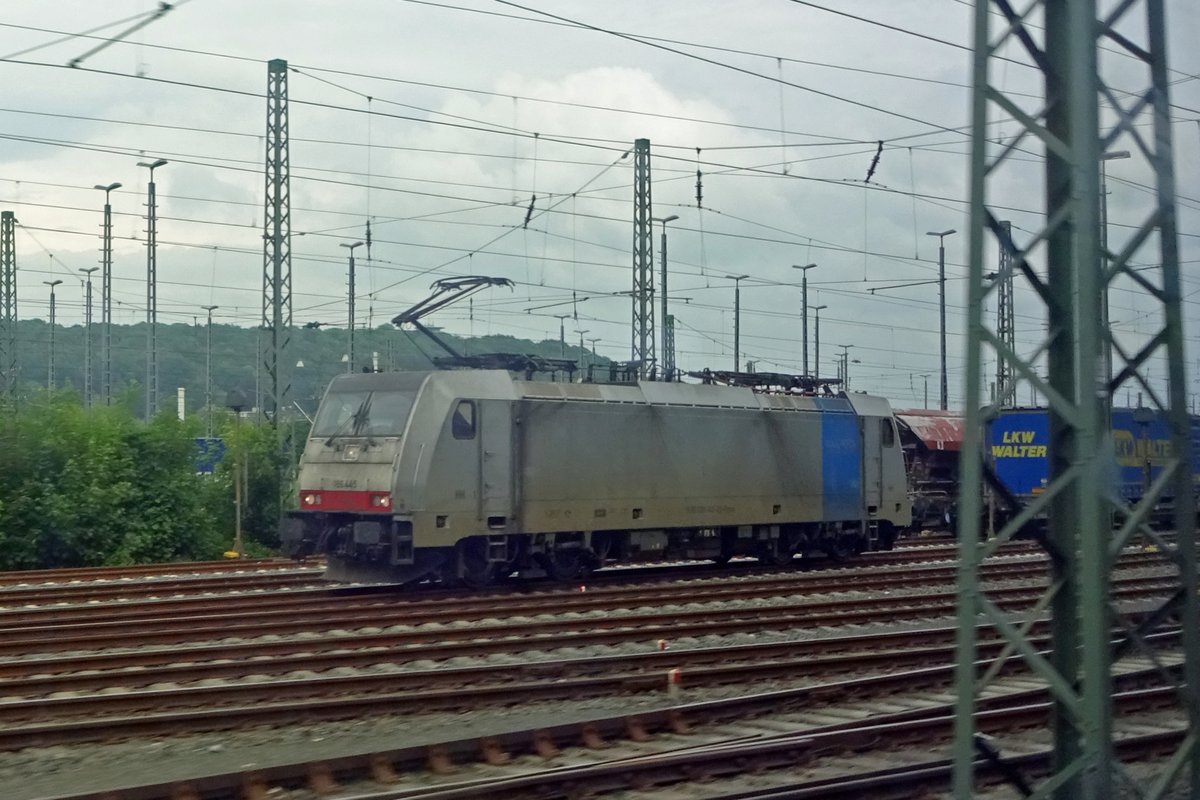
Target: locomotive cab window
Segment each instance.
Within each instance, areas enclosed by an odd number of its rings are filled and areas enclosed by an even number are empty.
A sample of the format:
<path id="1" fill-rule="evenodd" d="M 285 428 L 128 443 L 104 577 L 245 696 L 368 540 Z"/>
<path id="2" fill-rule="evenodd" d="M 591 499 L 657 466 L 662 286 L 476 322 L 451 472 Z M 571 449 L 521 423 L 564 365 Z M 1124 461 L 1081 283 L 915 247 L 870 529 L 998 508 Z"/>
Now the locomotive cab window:
<path id="1" fill-rule="evenodd" d="M 880 419 L 881 431 L 881 435 L 880 439 L 882 447 L 887 448 L 893 447 L 895 443 L 895 431 L 892 420 L 887 418 Z"/>
<path id="2" fill-rule="evenodd" d="M 474 439 L 476 430 L 475 413 L 475 405 L 473 401 L 464 400 L 457 403 L 452 418 L 452 434 L 455 439 Z"/>
<path id="3" fill-rule="evenodd" d="M 311 435 L 317 437 L 402 436 L 415 399 L 414 393 L 407 392 L 379 390 L 375 391 L 343 391 L 331 390 L 322 403 L 314 421 Z"/>

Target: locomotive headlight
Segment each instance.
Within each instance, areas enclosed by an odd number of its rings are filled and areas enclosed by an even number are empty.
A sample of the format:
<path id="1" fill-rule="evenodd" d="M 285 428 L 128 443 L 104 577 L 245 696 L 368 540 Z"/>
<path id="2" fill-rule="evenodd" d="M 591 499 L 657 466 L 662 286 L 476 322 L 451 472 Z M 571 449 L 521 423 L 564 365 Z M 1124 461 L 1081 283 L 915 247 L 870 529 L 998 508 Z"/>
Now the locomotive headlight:
<path id="1" fill-rule="evenodd" d="M 389 508 L 391 505 L 391 499 L 390 494 L 381 493 L 371 495 L 371 504 L 373 507 L 384 508 Z"/>
<path id="2" fill-rule="evenodd" d="M 301 500 L 302 505 L 309 507 L 320 505 L 320 495 L 317 493 L 307 493 L 302 495 Z"/>

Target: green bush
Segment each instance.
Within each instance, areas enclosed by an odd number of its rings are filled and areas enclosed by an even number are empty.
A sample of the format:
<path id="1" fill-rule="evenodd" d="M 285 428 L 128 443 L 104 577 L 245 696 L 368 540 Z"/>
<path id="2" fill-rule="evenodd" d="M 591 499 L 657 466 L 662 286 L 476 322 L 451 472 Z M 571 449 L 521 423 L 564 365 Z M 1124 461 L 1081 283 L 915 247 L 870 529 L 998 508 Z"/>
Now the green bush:
<path id="1" fill-rule="evenodd" d="M 279 475 L 289 462 L 272 427 L 229 418 L 220 420 L 220 430 L 227 443 L 227 455 L 211 476 L 195 473 L 195 438 L 204 434 L 197 419 L 182 422 L 165 412 L 148 423 L 137 420 L 125 404 L 83 410 L 74 395 L 44 393 L 19 408 L 0 408 L 0 569 L 25 569 L 219 558 L 233 544 L 235 517 L 233 494 L 235 464 L 246 464 L 248 494 L 245 498 L 243 540 L 247 554 L 268 554 L 276 544 L 280 504 Z"/>

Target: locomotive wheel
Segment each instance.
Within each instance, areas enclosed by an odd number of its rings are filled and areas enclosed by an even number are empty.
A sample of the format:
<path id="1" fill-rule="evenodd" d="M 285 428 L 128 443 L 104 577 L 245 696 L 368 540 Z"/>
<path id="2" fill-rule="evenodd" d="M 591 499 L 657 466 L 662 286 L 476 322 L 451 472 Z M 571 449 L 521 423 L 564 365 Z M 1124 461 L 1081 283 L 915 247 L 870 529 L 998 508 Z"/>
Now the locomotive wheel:
<path id="1" fill-rule="evenodd" d="M 879 523 L 878 538 L 879 549 L 886 551 L 893 550 L 897 536 L 897 532 L 895 526 L 886 520 Z"/>
<path id="2" fill-rule="evenodd" d="M 494 583 L 500 575 L 500 565 L 487 560 L 486 540 L 482 537 L 469 537 L 459 541 L 455 548 L 455 554 L 443 568 L 442 583 L 449 586 L 461 586 L 473 589 L 484 588 Z"/>
<path id="3" fill-rule="evenodd" d="M 583 548 L 566 548 L 554 550 L 541 556 L 540 561 L 547 574 L 556 581 L 570 581 L 584 578 L 591 573 L 593 566 L 593 556 L 591 552 Z"/>
<path id="4" fill-rule="evenodd" d="M 792 564 L 794 557 L 794 553 L 786 549 L 775 546 L 764 546 L 763 550 L 758 554 L 757 559 L 762 563 L 770 566 L 781 567 L 785 567 Z"/>
<path id="5" fill-rule="evenodd" d="M 850 556 L 851 552 L 850 548 L 847 543 L 840 541 L 838 537 L 831 536 L 825 540 L 821 548 L 832 561 L 839 563 L 844 562 Z"/>

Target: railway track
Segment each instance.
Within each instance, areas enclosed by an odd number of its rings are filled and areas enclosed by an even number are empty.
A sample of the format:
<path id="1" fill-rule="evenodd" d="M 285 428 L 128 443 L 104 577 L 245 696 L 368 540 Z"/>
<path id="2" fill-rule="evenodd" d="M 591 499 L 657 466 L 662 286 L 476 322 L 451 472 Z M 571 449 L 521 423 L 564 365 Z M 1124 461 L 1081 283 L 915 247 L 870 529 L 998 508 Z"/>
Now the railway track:
<path id="1" fill-rule="evenodd" d="M 360 625 L 366 617 L 377 627 L 393 624 L 422 625 L 454 620 L 477 621 L 496 618 L 498 606 L 509 616 L 625 609 L 684 601 L 742 601 L 786 595 L 836 593 L 852 585 L 856 591 L 889 590 L 936 586 L 954 582 L 956 566 L 927 564 L 884 571 L 856 568 L 815 572 L 785 572 L 716 581 L 680 580 L 652 584 L 630 583 L 584 586 L 586 592 L 559 587 L 465 595 L 455 593 L 400 595 L 384 590 L 346 592 L 340 589 L 300 590 L 269 596 L 249 595 L 170 599 L 123 603 L 112 608 L 99 605 L 0 610 L 0 655 L 61 649 L 102 649 L 133 634 L 143 643 L 195 641 L 207 635 L 214 638 L 245 637 Z M 1016 558 L 987 565 L 986 574 L 994 581 L 1035 579 L 1044 572 L 1044 559 Z M 1129 553 L 1122 557 L 1122 567 L 1155 564 L 1153 554 Z"/>
<path id="2" fill-rule="evenodd" d="M 724 799 L 797 800 L 804 798 L 909 798 L 926 795 L 935 788 L 948 789 L 953 765 L 946 747 L 952 732 L 953 715 L 948 707 L 920 714 L 881 715 L 867 723 L 814 727 L 794 735 L 707 744 L 592 764 L 546 769 L 515 776 L 474 778 L 432 787 L 409 787 L 356 793 L 357 800 L 458 800 L 462 798 L 516 799 L 533 796 L 572 796 L 585 784 L 590 797 L 625 790 L 644 792 L 655 787 L 683 784 L 702 787 L 695 796 Z M 1124 756 L 1169 755 L 1189 733 L 1184 718 L 1161 719 L 1155 716 L 1166 689 L 1119 692 L 1113 699 L 1129 718 L 1127 732 L 1118 730 L 1116 750 Z M 1010 734 L 1048 723 L 1050 706 L 1045 702 L 1000 706 L 977 715 L 979 726 L 990 734 Z M 777 789 L 747 788 L 743 780 L 728 788 L 705 786 L 713 781 L 766 770 L 808 773 L 807 777 L 781 782 Z M 1038 748 L 1006 761 L 1009 768 L 1026 775 L 1047 768 L 1053 754 L 1040 736 L 1025 736 L 1028 743 Z M 976 768 L 985 781 L 996 782 L 1002 778 L 997 765 L 981 759 Z"/>
<path id="3" fill-rule="evenodd" d="M 316 642 L 311 639 L 137 649 L 123 653 L 70 654 L 61 660 L 33 659 L 0 662 L 0 722 L 0 749 L 34 745 L 279 723 L 291 719 L 341 719 L 401 711 L 473 709 L 488 704 L 517 702 L 520 698 L 569 698 L 619 691 L 649 691 L 662 686 L 663 672 L 612 671 L 640 659 L 623 654 L 571 666 L 575 669 L 609 671 L 609 676 L 563 674 L 563 661 L 527 665 L 521 672 L 533 678 L 508 685 L 496 678 L 512 668 L 365 671 L 360 665 L 442 659 L 587 644 L 651 643 L 655 635 L 729 634 L 878 619 L 882 612 L 894 620 L 952 615 L 955 598 L 953 590 L 907 598 L 880 596 L 835 600 L 786 602 L 774 608 L 715 608 L 516 623 L 410 630 Z M 691 667 L 701 681 L 758 680 L 806 671 L 806 661 L 821 666 L 817 652 L 831 653 L 850 646 L 845 640 L 831 644 L 800 643 L 756 651 L 762 658 L 740 668 L 728 664 Z M 1156 578 L 1125 578 L 1113 596 L 1135 598 L 1165 594 L 1171 585 Z M 350 676 L 313 675 L 321 650 L 336 649 L 341 668 L 356 654 L 360 671 Z M 993 591 L 1012 610 L 1034 603 L 1041 590 L 1025 586 Z M 900 661 L 950 662 L 950 652 L 944 643 L 923 651 L 891 654 Z M 714 655 L 680 652 L 640 658 L 657 664 L 697 662 Z M 876 652 L 853 656 L 863 663 L 878 663 L 880 637 L 873 637 Z M 306 661 L 308 674 L 300 679 L 279 671 Z M 157 682 L 192 683 L 219 678 L 216 684 L 152 688 Z M 731 660 L 743 648 L 729 648 L 717 660 Z M 851 662 L 835 663 L 839 672 L 851 668 Z M 257 674 L 256 680 L 235 680 L 240 675 Z M 34 718 L 43 724 L 16 724 Z M 857 646 L 872 646 L 865 636 Z M 268 654 L 276 659 L 250 661 Z M 44 722 L 69 717 L 72 722 Z"/>
<path id="4" fill-rule="evenodd" d="M 850 679 L 793 689 L 757 693 L 558 725 L 302 763 L 272 765 L 167 783 L 130 786 L 102 795 L 113 800 L 155 800 L 185 796 L 224 798 L 268 796 L 272 787 L 304 786 L 325 795 L 347 781 L 358 800 L 447 800 L 472 797 L 576 796 L 585 785 L 589 796 L 629 789 L 644 791 L 657 786 L 702 783 L 705 797 L 909 797 L 948 782 L 950 764 L 945 752 L 953 720 L 953 694 L 938 687 L 951 681 L 948 667 Z M 1186 733 L 1186 722 L 1159 712 L 1173 701 L 1173 688 L 1153 685 L 1162 675 L 1155 667 L 1129 663 L 1115 680 L 1114 704 L 1129 728 L 1118 748 L 1147 755 L 1177 744 Z M 979 729 L 993 734 L 1043 727 L 1050 711 L 1045 690 L 1020 674 L 1001 678 L 979 712 Z M 719 779 L 766 771 L 783 772 L 777 796 L 737 783 L 722 790 Z M 1013 760 L 1024 770 L 1036 769 L 1046 755 L 1034 746 Z M 91 800 L 99 794 L 62 795 L 58 800 Z M 894 698 L 900 691 L 909 702 L 902 708 Z M 980 763 L 980 773 L 987 779 L 990 764 Z M 786 780 L 800 768 L 805 779 Z"/>
<path id="5" fill-rule="evenodd" d="M 291 717 L 335 719 L 362 715 L 364 703 L 390 714 L 474 710 L 490 705 L 513 705 L 555 699 L 573 700 L 663 692 L 672 674 L 685 678 L 690 689 L 731 685 L 754 686 L 766 681 L 829 680 L 874 671 L 926 667 L 920 679 L 940 683 L 952 680 L 953 642 L 943 628 L 938 642 L 930 631 L 894 634 L 883 648 L 879 638 L 804 641 L 755 647 L 731 646 L 691 651 L 540 661 L 501 667 L 496 665 L 289 679 L 215 683 L 167 689 L 140 689 L 111 693 L 114 683 L 93 675 L 24 682 L 23 690 L 65 692 L 64 686 L 74 686 L 72 696 L 34 696 L 0 703 L 0 749 L 92 740 L 98 730 L 109 738 L 212 727 L 214 711 L 222 712 L 218 727 L 272 723 Z M 1003 650 L 1003 641 L 984 641 L 980 651 L 994 656 Z M 917 673 L 908 672 L 905 689 L 918 687 Z M 882 675 L 875 683 L 896 688 L 895 683 Z M 864 680 L 859 688 L 876 688 L 872 681 Z M 813 701 L 828 699 L 814 692 Z M 1161 641 L 1178 639 L 1176 632 Z"/>
<path id="6" fill-rule="evenodd" d="M 843 591 L 850 579 L 857 589 L 894 589 L 953 581 L 956 574 L 954 564 L 932 564 L 883 571 L 858 567 L 814 572 L 780 572 L 711 578 L 703 583 L 694 578 L 660 582 L 542 587 L 538 589 L 495 590 L 473 594 L 451 593 L 398 595 L 387 589 L 345 591 L 340 589 L 295 590 L 267 597 L 257 594 L 193 598 L 169 598 L 140 602 L 132 601 L 113 606 L 47 606 L 30 609 L 0 610 L 0 636 L 42 633 L 48 638 L 66 638 L 76 632 L 125 629 L 138 634 L 182 625 L 182 619 L 195 616 L 213 622 L 232 624 L 244 619 L 268 620 L 282 615 L 290 618 L 320 614 L 343 614 L 348 618 L 391 608 L 404 608 L 423 621 L 437 621 L 422 615 L 452 607 L 458 619 L 476 619 L 494 616 L 498 600 L 508 614 L 539 613 L 549 607 L 579 611 L 658 603 L 702 590 L 705 600 L 734 599 L 776 596 L 782 593 L 817 593 Z M 1034 559 L 988 564 L 988 575 L 996 580 L 1030 578 L 1044 570 L 1044 562 Z M 1131 553 L 1123 564 L 1154 563 L 1146 554 Z"/>
<path id="7" fill-rule="evenodd" d="M 0 586 L 28 585 L 133 579 L 156 578 L 162 576 L 177 576 L 210 575 L 214 573 L 237 573 L 258 572 L 275 569 L 295 569 L 296 563 L 290 559 L 274 558 L 245 558 L 216 561 L 176 562 L 119 566 L 42 569 L 0 572 Z"/>
<path id="8" fill-rule="evenodd" d="M 321 563 L 302 564 L 280 559 L 267 559 L 258 561 L 196 562 L 182 565 L 157 565 L 0 573 L 0 609 L 49 604 L 68 605 L 218 593 L 271 591 L 288 588 L 332 588 L 323 578 Z M 784 567 L 764 565 L 750 558 L 719 567 L 703 562 L 674 562 L 627 567 L 607 567 L 588 577 L 587 585 L 670 580 L 686 577 L 700 579 L 742 574 L 779 572 Z M 865 553 L 842 565 L 825 558 L 799 559 L 788 569 L 797 571 L 809 568 L 849 568 L 953 560 L 956 556 L 955 544 L 921 544 L 904 546 L 892 551 Z M 545 580 L 524 580 L 500 588 L 502 592 L 557 585 Z M 458 595 L 462 593 L 424 585 L 415 589 L 415 594 Z M 1026 542 L 1006 545 L 1005 553 L 1034 552 Z M 396 591 L 395 587 L 345 587 L 339 591 Z"/>
<path id="9" fill-rule="evenodd" d="M 71 586 L 0 584 L 28 602 L 0 609 L 0 755 L 34 752 L 41 746 L 112 748 L 180 734 L 267 737 L 301 726 L 385 725 L 394 714 L 417 715 L 431 737 L 465 711 L 491 713 L 492 725 L 546 708 L 579 719 L 583 709 L 638 707 L 652 717 L 678 704 L 667 698 L 667 673 L 681 669 L 685 696 L 706 698 L 713 715 L 675 715 L 682 727 L 769 721 L 804 710 L 804 730 L 831 726 L 850 701 L 855 715 L 880 721 L 887 712 L 919 714 L 931 703 L 916 696 L 948 693 L 952 678 L 952 627 L 929 623 L 954 616 L 956 568 L 949 547 L 920 545 L 822 569 L 773 569 L 746 562 L 722 569 L 650 567 L 601 573 L 581 587 L 531 582 L 475 595 L 436 589 L 398 594 L 388 588 L 269 584 L 291 570 L 277 567 L 263 591 L 254 574 L 162 574 L 145 582 L 182 585 L 178 597 L 117 591 L 103 579 Z M 194 774 L 197 797 L 265 797 L 269 787 L 328 786 L 349 774 L 337 764 L 307 757 L 306 767 L 279 765 L 279 772 L 229 775 L 237 790 L 219 789 L 219 776 Z M 1021 546 L 989 567 L 990 594 L 1009 612 L 1028 609 L 1044 589 L 1046 560 Z M 1175 584 L 1152 568 L 1154 554 L 1124 553 L 1114 599 L 1127 607 L 1170 593 Z M 705 753 L 695 763 L 766 764 L 796 741 L 757 742 L 771 752 L 740 750 L 719 735 L 715 743 L 682 745 Z M 676 752 L 627 787 L 671 786 L 685 773 L 708 774 Z M 639 715 L 619 723 L 634 741 L 666 728 Z M 470 746 L 504 763 L 530 745 L 475 743 Z M 437 780 L 451 796 L 479 796 L 478 787 L 451 774 Z M 401 761 L 362 760 L 380 778 L 396 777 Z M 1004 673 L 1009 695 L 1035 690 L 1028 676 Z M 523 776 L 508 797 L 556 789 Z M 1146 692 L 1156 678 L 1134 663 L 1127 679 Z M 428 775 L 419 784 L 382 797 L 426 797 Z M 598 734 L 576 731 L 550 740 L 549 750 L 566 750 L 571 737 Z M 420 762 L 446 767 L 438 748 L 424 747 Z M 37 588 L 79 592 L 39 601 Z M 735 704 L 748 696 L 760 698 L 759 710 Z M 535 773 L 551 773 L 542 757 L 533 755 Z M 1004 655 L 1000 643 L 985 643 L 988 657 Z M 860 731 L 826 730 L 823 735 L 865 735 Z M 895 627 L 880 634 L 884 619 Z"/>
<path id="10" fill-rule="evenodd" d="M 126 631 L 75 634 L 69 638 L 47 638 L 34 634 L 22 637 L 17 629 L 0 637 L 0 677 L 32 667 L 45 671 L 54 665 L 44 654 L 63 653 L 78 669 L 141 666 L 222 658 L 253 658 L 326 649 L 377 647 L 421 649 L 421 658 L 434 659 L 526 649 L 663 640 L 799 627 L 808 628 L 873 622 L 882 617 L 893 621 L 953 616 L 957 598 L 953 584 L 941 589 L 930 588 L 909 594 L 871 595 L 822 599 L 787 597 L 763 605 L 691 604 L 664 610 L 633 609 L 632 613 L 616 613 L 612 606 L 568 617 L 569 605 L 560 601 L 558 614 L 498 616 L 508 610 L 493 607 L 489 615 L 476 621 L 456 615 L 454 607 L 443 607 L 419 615 L 406 606 L 376 609 L 368 618 L 349 619 L 339 613 L 332 622 L 350 627 L 330 629 L 331 620 L 319 617 L 224 624 L 188 623 L 163 631 L 146 631 L 132 641 Z M 1169 577 L 1125 577 L 1114 583 L 1114 600 L 1134 600 L 1165 595 L 1173 588 Z M 993 589 L 990 596 L 1008 610 L 1018 610 L 1035 601 L 1044 587 L 1040 584 Z"/>
<path id="11" fill-rule="evenodd" d="M 0 586 L 0 608 L 34 605 L 111 602 L 133 599 L 234 592 L 260 592 L 299 587 L 325 586 L 319 567 L 300 567 L 290 564 L 251 571 L 215 572 L 182 577 L 172 573 L 148 576 L 128 576 L 73 582 L 38 584 L 17 584 Z"/>

